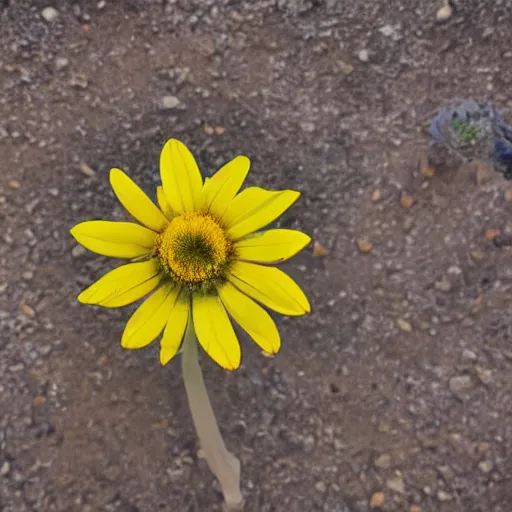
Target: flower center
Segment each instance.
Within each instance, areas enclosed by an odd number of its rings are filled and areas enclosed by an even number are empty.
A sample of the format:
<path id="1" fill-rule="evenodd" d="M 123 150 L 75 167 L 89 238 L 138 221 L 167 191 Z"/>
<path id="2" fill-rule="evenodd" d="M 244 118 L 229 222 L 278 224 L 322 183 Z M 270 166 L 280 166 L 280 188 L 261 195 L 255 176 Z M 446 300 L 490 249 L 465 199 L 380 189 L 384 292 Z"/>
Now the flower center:
<path id="1" fill-rule="evenodd" d="M 165 230 L 157 237 L 156 246 L 156 251 L 164 268 L 173 279 L 184 284 L 193 285 L 200 285 L 204 283 L 223 276 L 226 267 L 229 261 L 232 246 L 224 231 L 211 215 L 197 212 L 189 212 L 172 219 Z"/>

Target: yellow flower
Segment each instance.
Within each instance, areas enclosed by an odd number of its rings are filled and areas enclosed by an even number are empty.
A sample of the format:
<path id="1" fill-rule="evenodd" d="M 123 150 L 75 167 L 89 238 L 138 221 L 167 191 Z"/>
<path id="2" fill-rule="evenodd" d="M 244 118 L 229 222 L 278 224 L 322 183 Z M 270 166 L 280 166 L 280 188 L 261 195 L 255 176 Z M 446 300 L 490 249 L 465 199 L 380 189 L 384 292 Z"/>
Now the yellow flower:
<path id="1" fill-rule="evenodd" d="M 283 229 L 259 230 L 275 220 L 297 200 L 300 194 L 292 190 L 268 191 L 258 187 L 251 187 L 239 192 L 251 164 L 245 155 L 234 158 L 203 183 L 202 176 L 193 156 L 184 144 L 171 138 L 162 149 L 160 160 L 161 185 L 157 189 L 158 208 L 121 169 L 111 169 L 110 184 L 124 208 L 141 224 L 127 222 L 91 221 L 80 223 L 71 229 L 71 234 L 85 248 L 102 255 L 127 259 L 132 261 L 109 272 L 81 293 L 77 298 L 81 303 L 112 307 L 126 306 L 151 293 L 128 320 L 121 341 L 123 348 L 132 349 L 145 347 L 162 334 L 160 341 L 160 362 L 165 365 L 179 351 L 188 322 L 192 321 L 197 340 L 210 357 L 223 368 L 233 370 L 239 367 L 241 356 L 240 346 L 228 313 L 266 353 L 274 354 L 280 349 L 280 337 L 274 321 L 258 303 L 284 315 L 302 315 L 311 311 L 308 300 L 296 283 L 282 271 L 270 265 L 284 261 L 303 249 L 310 241 L 310 237 L 298 231 Z"/>

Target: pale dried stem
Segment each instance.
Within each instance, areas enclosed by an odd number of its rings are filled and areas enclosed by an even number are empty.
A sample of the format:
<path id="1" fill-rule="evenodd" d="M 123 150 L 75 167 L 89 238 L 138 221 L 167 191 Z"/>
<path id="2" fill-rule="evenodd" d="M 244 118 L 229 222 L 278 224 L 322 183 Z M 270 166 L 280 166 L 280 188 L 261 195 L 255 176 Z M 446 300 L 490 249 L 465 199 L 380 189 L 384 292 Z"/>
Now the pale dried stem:
<path id="1" fill-rule="evenodd" d="M 200 444 L 209 467 L 219 481 L 225 500 L 224 506 L 227 512 L 241 511 L 243 507 L 243 499 L 240 488 L 240 461 L 230 452 L 226 448 L 218 427 L 212 407 L 207 393 L 198 359 L 197 343 L 193 329 L 192 322 L 189 323 L 183 344 L 182 369 L 185 388 L 191 413 Z"/>

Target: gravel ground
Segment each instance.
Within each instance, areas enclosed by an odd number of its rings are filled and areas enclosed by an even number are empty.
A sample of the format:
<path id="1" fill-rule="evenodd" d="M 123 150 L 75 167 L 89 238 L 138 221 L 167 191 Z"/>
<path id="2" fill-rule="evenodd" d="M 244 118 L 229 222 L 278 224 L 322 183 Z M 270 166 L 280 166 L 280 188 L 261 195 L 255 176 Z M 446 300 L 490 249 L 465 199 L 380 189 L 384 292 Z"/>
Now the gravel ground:
<path id="1" fill-rule="evenodd" d="M 108 186 L 108 170 L 120 166 L 150 191 L 158 180 L 158 155 L 163 142 L 173 136 L 186 142 L 208 172 L 239 153 L 253 159 L 249 184 L 301 190 L 302 198 L 282 224 L 307 231 L 330 252 L 318 258 L 311 248 L 286 267 L 312 299 L 313 311 L 307 318 L 279 320 L 284 346 L 276 359 L 263 358 L 249 342 L 244 343 L 244 365 L 231 375 L 203 359 L 204 374 L 228 445 L 242 460 L 247 512 L 360 512 L 372 510 L 415 512 L 510 512 L 512 508 L 512 312 L 511 299 L 512 191 L 500 176 L 468 165 L 426 178 L 421 163 L 427 123 L 440 105 L 457 97 L 493 101 L 511 121 L 512 50 L 510 46 L 511 0 L 459 0 L 443 22 L 436 20 L 437 4 L 415 0 L 253 0 L 162 0 L 40 1 L 4 0 L 0 2 L 0 241 L 0 511 L 5 512 L 135 512 L 220 510 L 221 495 L 204 461 L 199 459 L 177 361 L 160 368 L 155 347 L 136 352 L 123 351 L 118 343 L 127 312 L 78 306 L 75 295 L 114 264 L 77 248 L 67 231 L 75 222 L 93 218 L 122 219 L 122 212 Z"/>

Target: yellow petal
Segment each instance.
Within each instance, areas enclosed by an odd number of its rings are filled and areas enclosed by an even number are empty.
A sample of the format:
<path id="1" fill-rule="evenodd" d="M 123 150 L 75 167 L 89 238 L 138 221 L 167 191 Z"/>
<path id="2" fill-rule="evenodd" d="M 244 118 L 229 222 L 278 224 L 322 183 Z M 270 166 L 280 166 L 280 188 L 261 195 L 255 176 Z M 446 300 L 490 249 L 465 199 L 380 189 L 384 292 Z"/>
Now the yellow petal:
<path id="1" fill-rule="evenodd" d="M 162 183 L 166 199 L 173 212 L 178 213 L 183 213 L 201 209 L 204 205 L 204 199 L 202 189 L 202 179 L 200 171 L 193 156 L 186 146 L 181 142 L 175 139 L 170 139 L 164 146 L 161 153 L 160 162 L 160 171 Z"/>
<path id="2" fill-rule="evenodd" d="M 238 259 L 257 262 L 272 263 L 282 262 L 292 257 L 305 247 L 312 240 L 309 236 L 301 232 L 287 229 L 273 229 L 267 231 L 255 233 L 244 238 L 235 243 L 235 248 Z"/>
<path id="3" fill-rule="evenodd" d="M 157 258 L 146 261 L 126 264 L 111 271 L 106 274 L 86 289 L 79 294 L 78 301 L 84 304 L 94 304 L 106 307 L 120 307 L 131 303 L 143 297 L 153 290 L 158 284 L 160 280 L 160 270 Z"/>
<path id="4" fill-rule="evenodd" d="M 160 344 L 160 361 L 162 365 L 167 364 L 177 353 L 180 349 L 188 322 L 190 309 L 190 304 L 189 297 L 187 293 L 176 294 L 175 302 L 170 314 Z"/>
<path id="5" fill-rule="evenodd" d="M 162 232 L 169 223 L 163 214 L 142 190 L 139 186 L 120 169 L 115 168 L 110 171 L 110 182 L 116 196 L 127 211 L 139 222 L 155 232 Z"/>
<path id="6" fill-rule="evenodd" d="M 172 211 L 165 197 L 164 191 L 162 186 L 158 186 L 157 189 L 157 200 L 159 207 L 167 219 L 169 219 L 173 216 Z"/>
<path id="7" fill-rule="evenodd" d="M 206 202 L 206 206 L 210 212 L 220 218 L 224 215 L 230 203 L 240 189 L 246 177 L 250 167 L 250 160 L 244 156 L 238 156 L 226 164 L 213 175 L 204 185 L 203 189 Z"/>
<path id="8" fill-rule="evenodd" d="M 121 258 L 134 258 L 146 255 L 150 253 L 155 243 L 157 234 L 154 232 L 144 227 L 133 223 L 125 222 L 97 221 L 87 221 L 78 224 L 70 230 L 71 235 L 84 247 L 93 252 L 106 256 Z"/>
<path id="9" fill-rule="evenodd" d="M 239 262 L 235 262 L 231 270 L 229 281 L 236 286 L 239 290 L 260 302 L 266 306 L 284 315 L 295 316 L 306 314 L 310 311 L 310 306 L 307 298 L 297 284 L 286 274 L 279 269 L 274 267 L 267 267 L 251 263 Z"/>
<path id="10" fill-rule="evenodd" d="M 222 367 L 229 370 L 234 370 L 239 367 L 241 358 L 241 352 L 239 343 L 227 314 L 223 306 L 218 297 L 214 296 L 193 296 L 193 315 L 194 329 L 198 340 L 202 347 L 213 360 Z"/>
<path id="11" fill-rule="evenodd" d="M 261 307 L 230 283 L 219 288 L 219 295 L 224 305 L 229 313 L 233 318 L 266 353 L 273 354 L 277 353 L 280 347 L 280 337 L 276 325 L 268 313 Z"/>
<path id="12" fill-rule="evenodd" d="M 135 349 L 144 347 L 151 343 L 161 333 L 165 326 L 175 302 L 175 297 L 178 291 L 170 284 L 165 284 L 160 287 L 148 298 L 143 302 L 133 314 L 128 321 L 122 336 L 121 343 L 122 347 L 129 349 Z"/>
<path id="13" fill-rule="evenodd" d="M 280 191 L 269 191 L 256 187 L 251 187 L 244 190 L 234 198 L 222 219 L 222 220 L 229 228 L 227 233 L 233 239 L 238 239 L 267 225 L 276 219 L 296 201 L 300 195 L 299 192 L 290 190 Z"/>

